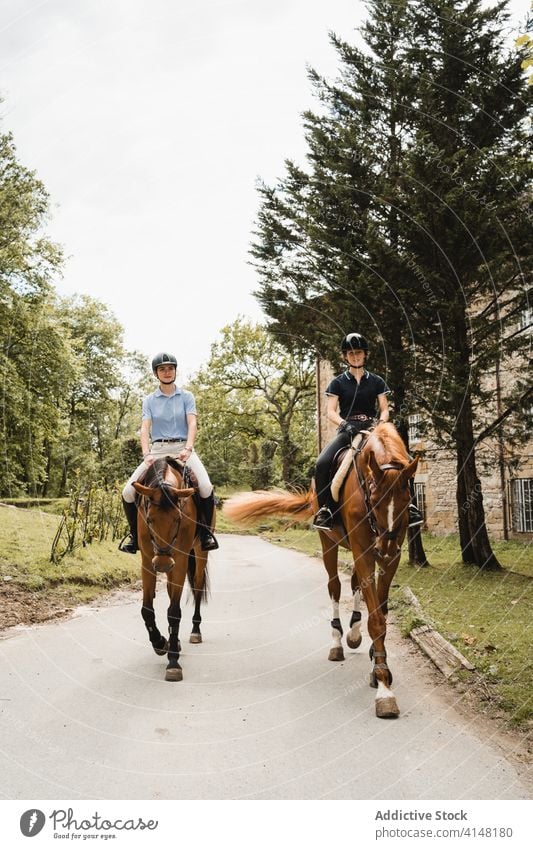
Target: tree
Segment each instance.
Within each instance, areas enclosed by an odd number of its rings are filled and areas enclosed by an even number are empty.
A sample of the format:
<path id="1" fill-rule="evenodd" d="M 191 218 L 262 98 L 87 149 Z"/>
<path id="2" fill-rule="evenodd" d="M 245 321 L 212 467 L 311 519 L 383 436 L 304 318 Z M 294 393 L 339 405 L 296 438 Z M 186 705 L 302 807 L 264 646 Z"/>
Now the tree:
<path id="1" fill-rule="evenodd" d="M 332 328 L 370 327 L 368 334 L 384 341 L 374 360 L 394 386 L 397 423 L 405 439 L 408 414 L 425 408 L 442 443 L 454 444 L 458 458 L 458 509 L 463 558 L 483 568 L 498 567 L 486 535 L 480 482 L 475 469 L 476 439 L 488 429 L 486 420 L 475 434 L 474 417 L 486 407 L 487 390 L 480 377 L 497 356 L 511 357 L 523 348 L 524 336 L 513 332 L 505 335 L 505 348 L 496 334 L 504 314 L 509 321 L 523 309 L 527 298 L 520 264 L 525 256 L 524 200 L 528 183 L 524 163 L 524 85 L 516 58 L 502 52 L 503 3 L 483 11 L 479 2 L 417 2 L 371 2 L 369 21 L 362 30 L 369 51 L 363 52 L 331 36 L 342 60 L 342 76 L 332 85 L 310 72 L 326 114 L 304 114 L 310 173 L 287 161 L 287 176 L 274 188 L 260 186 L 262 201 L 253 253 L 260 278 L 259 298 L 277 334 L 290 332 L 331 359 Z M 525 405 L 527 396 L 520 386 L 494 420 Z M 495 223 L 487 208 L 492 202 L 504 213 L 505 224 L 492 239 Z M 445 391 L 436 396 L 439 375 L 444 377 Z M 510 283 L 516 287 L 511 300 L 505 292 Z"/>
<path id="2" fill-rule="evenodd" d="M 10 495 L 38 487 L 47 479 L 49 446 L 57 441 L 59 426 L 58 400 L 63 372 L 68 370 L 70 352 L 55 313 L 55 297 L 51 282 L 61 269 L 62 259 L 60 250 L 42 235 L 48 214 L 49 200 L 45 188 L 35 175 L 18 162 L 14 143 L 11 134 L 0 134 L 0 369 L 2 380 L 0 492 Z"/>
<path id="3" fill-rule="evenodd" d="M 239 319 L 222 329 L 220 340 L 213 345 L 209 362 L 197 375 L 191 387 L 196 395 L 199 412 L 200 430 L 198 445 L 215 482 L 239 482 L 246 478 L 250 484 L 263 487 L 274 482 L 273 458 L 278 454 L 281 479 L 288 485 L 307 482 L 315 448 L 314 423 L 314 369 L 312 361 L 304 353 L 290 355 L 260 326 Z M 232 480 L 230 466 L 239 472 Z"/>

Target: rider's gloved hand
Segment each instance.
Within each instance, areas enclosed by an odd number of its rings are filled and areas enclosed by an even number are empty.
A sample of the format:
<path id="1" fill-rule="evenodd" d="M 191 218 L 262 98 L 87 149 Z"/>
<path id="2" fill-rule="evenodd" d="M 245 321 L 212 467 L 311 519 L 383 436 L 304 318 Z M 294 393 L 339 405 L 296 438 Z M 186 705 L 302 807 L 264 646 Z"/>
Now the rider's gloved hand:
<path id="1" fill-rule="evenodd" d="M 349 422 L 344 420 L 339 427 L 337 433 L 346 433 L 352 438 L 359 432 L 360 428 L 354 423 Z"/>

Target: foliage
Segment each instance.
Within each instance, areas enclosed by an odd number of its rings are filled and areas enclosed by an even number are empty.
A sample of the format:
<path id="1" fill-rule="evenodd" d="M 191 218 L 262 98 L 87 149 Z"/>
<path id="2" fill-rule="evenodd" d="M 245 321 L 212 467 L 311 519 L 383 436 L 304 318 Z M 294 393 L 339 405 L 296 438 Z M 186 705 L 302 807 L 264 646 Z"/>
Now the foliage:
<path id="1" fill-rule="evenodd" d="M 261 326 L 239 319 L 222 329 L 220 339 L 212 345 L 210 360 L 194 379 L 191 388 L 196 397 L 200 426 L 197 448 L 216 484 L 245 483 L 255 488 L 264 488 L 280 481 L 293 485 L 305 483 L 308 479 L 315 452 L 314 367 L 311 359 L 301 350 L 290 354 Z"/>
<path id="2" fill-rule="evenodd" d="M 139 426 L 141 397 L 146 386 L 147 368 L 142 355 L 125 351 L 122 342 L 123 329 L 104 304 L 87 296 L 60 299 L 52 286 L 62 271 L 62 252 L 43 235 L 49 211 L 49 198 L 43 185 L 34 174 L 18 162 L 13 137 L 8 133 L 0 136 L 0 372 L 2 384 L 0 495 L 52 496 L 66 493 L 76 473 L 90 479 L 100 479 L 109 484 L 126 477 L 139 460 L 139 448 L 132 452 L 132 441 Z"/>
<path id="3" fill-rule="evenodd" d="M 525 32 L 520 35 L 515 41 L 516 48 L 520 50 L 522 58 L 521 67 L 527 74 L 528 85 L 533 85 L 533 56 L 533 27 L 533 18 L 530 13 L 525 26 Z M 531 3 L 530 9 L 533 9 L 533 3 Z"/>
<path id="4" fill-rule="evenodd" d="M 124 535 L 126 528 L 122 507 L 121 492 L 117 487 L 113 489 L 105 489 L 92 484 L 83 483 L 78 479 L 76 487 L 72 490 L 68 504 L 64 511 L 51 547 L 50 561 L 57 563 L 68 554 L 72 554 L 77 548 L 84 547 L 95 541 L 100 542 L 109 539 L 114 540 Z"/>

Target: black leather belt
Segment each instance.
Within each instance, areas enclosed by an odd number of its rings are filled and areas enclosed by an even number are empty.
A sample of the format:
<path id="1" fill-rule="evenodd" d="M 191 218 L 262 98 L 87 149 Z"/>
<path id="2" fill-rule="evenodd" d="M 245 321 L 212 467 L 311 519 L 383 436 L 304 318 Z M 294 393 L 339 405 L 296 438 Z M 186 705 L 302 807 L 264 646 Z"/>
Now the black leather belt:
<path id="1" fill-rule="evenodd" d="M 362 414 L 355 414 L 357 415 L 352 415 L 347 417 L 347 421 L 356 420 L 362 421 L 371 420 L 372 417 Z"/>
<path id="2" fill-rule="evenodd" d="M 169 443 L 184 442 L 187 440 L 184 438 L 173 438 L 171 439 L 156 439 L 152 441 L 153 445 L 155 443 Z"/>

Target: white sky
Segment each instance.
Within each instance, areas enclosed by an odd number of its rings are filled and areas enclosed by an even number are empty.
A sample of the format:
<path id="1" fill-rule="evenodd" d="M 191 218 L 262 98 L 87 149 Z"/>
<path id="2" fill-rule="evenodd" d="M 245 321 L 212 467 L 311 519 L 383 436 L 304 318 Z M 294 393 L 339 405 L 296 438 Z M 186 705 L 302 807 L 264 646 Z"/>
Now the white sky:
<path id="1" fill-rule="evenodd" d="M 205 361 L 220 328 L 242 314 L 260 320 L 261 312 L 251 293 L 256 287 L 255 271 L 246 264 L 251 231 L 258 206 L 256 177 L 272 182 L 283 173 L 284 158 L 302 159 L 305 150 L 300 113 L 314 103 L 305 68 L 308 63 L 330 78 L 336 74 L 337 58 L 327 39 L 329 29 L 351 41 L 364 16 L 364 3 L 353 0 L 91 0 L 0 0 L 0 80 L 2 131 L 13 130 L 21 162 L 37 171 L 51 195 L 54 214 L 47 233 L 63 246 L 69 259 L 59 290 L 63 295 L 83 291 L 106 302 L 124 326 L 126 345 L 151 355 L 164 348 L 177 353 L 182 379 Z M 530 0 L 515 0 L 510 4 L 517 22 L 525 18 Z"/>

